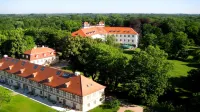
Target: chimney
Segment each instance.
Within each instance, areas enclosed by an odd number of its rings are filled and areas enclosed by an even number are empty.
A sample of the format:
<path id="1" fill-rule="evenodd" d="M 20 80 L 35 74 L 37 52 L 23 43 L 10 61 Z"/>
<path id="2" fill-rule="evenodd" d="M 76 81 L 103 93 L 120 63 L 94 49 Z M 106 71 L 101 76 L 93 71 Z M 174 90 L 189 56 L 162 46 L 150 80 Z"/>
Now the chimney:
<path id="1" fill-rule="evenodd" d="M 80 72 L 75 72 L 75 75 L 78 76 L 80 75 Z"/>
<path id="2" fill-rule="evenodd" d="M 90 26 L 90 24 L 88 22 L 84 22 L 83 24 L 83 28 L 89 28 Z"/>
<path id="3" fill-rule="evenodd" d="M 7 55 L 2 56 L 5 58 L 6 58 L 9 56 Z"/>

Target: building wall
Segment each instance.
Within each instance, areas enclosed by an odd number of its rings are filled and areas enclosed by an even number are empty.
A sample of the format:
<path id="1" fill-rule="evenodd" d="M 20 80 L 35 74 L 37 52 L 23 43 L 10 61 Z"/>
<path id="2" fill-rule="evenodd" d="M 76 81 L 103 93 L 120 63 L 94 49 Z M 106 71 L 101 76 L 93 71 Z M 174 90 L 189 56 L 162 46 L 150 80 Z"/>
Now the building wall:
<path id="1" fill-rule="evenodd" d="M 138 39 L 139 35 L 127 34 L 108 34 L 109 35 L 113 35 L 115 37 L 116 41 L 116 43 L 126 44 L 130 45 L 134 45 L 137 49 L 138 45 Z M 101 34 L 103 35 L 99 34 L 96 34 L 91 36 L 93 39 L 101 38 L 102 40 L 106 40 L 105 39 L 107 35 L 107 34 L 105 35 Z"/>
<path id="2" fill-rule="evenodd" d="M 102 104 L 104 101 L 105 100 L 104 89 L 103 89 L 99 91 L 97 91 L 89 95 L 83 97 L 83 111 L 88 111 Z"/>
<path id="3" fill-rule="evenodd" d="M 126 34 L 114 34 L 115 38 L 116 38 L 116 42 L 119 43 L 123 44 L 134 45 L 136 47 L 138 47 L 138 35 Z"/>
<path id="4" fill-rule="evenodd" d="M 94 39 L 100 39 L 105 40 L 105 37 L 107 37 L 103 34 L 96 34 L 91 36 L 93 40 Z"/>
<path id="5" fill-rule="evenodd" d="M 51 64 L 53 64 L 59 61 L 59 58 L 55 56 L 51 56 L 53 57 L 49 57 L 35 60 L 29 61 L 32 63 L 40 65 L 44 65 L 48 63 Z"/>
<path id="6" fill-rule="evenodd" d="M 8 84 L 12 86 L 17 86 L 24 90 L 24 92 L 28 93 L 29 92 L 33 92 L 35 95 L 42 96 L 48 99 L 49 94 L 50 96 L 50 100 L 56 101 L 57 103 L 61 103 L 66 106 L 75 109 L 85 111 L 87 111 L 101 104 L 100 98 L 102 98 L 102 94 L 104 95 L 104 89 L 101 90 L 87 96 L 82 97 L 77 95 L 66 92 L 61 90 L 44 85 L 27 79 L 19 76 L 2 71 L 0 71 L 0 81 L 4 81 L 4 83 L 7 79 Z M 103 99 L 102 101 L 104 100 L 104 96 Z M 87 105 L 89 104 L 90 106 Z"/>

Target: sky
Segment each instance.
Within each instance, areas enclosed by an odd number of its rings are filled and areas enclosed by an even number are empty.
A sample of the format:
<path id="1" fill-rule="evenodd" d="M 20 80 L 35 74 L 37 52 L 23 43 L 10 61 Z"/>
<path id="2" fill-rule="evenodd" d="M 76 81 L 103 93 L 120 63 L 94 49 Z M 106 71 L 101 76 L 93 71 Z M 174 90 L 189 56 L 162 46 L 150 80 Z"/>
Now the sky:
<path id="1" fill-rule="evenodd" d="M 0 0 L 0 14 L 20 14 L 41 13 L 167 13 L 172 14 L 176 13 L 195 14 L 200 14 L 200 0 Z"/>

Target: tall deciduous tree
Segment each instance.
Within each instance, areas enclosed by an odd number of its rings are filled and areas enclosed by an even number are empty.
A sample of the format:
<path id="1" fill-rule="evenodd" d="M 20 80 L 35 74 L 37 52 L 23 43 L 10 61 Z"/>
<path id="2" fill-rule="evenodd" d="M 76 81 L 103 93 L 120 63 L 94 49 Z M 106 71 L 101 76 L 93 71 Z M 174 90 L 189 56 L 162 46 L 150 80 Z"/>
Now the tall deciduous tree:
<path id="1" fill-rule="evenodd" d="M 136 99 L 141 103 L 143 104 L 152 105 L 156 103 L 158 99 L 159 96 L 162 95 L 167 87 L 168 76 L 167 74 L 170 69 L 171 69 L 171 65 L 167 60 L 167 55 L 162 49 L 161 51 L 158 47 L 148 46 L 145 51 L 141 51 L 134 54 L 132 59 L 129 63 L 129 65 L 127 68 L 126 82 L 124 84 L 125 87 L 129 89 L 129 96 L 130 96 Z"/>

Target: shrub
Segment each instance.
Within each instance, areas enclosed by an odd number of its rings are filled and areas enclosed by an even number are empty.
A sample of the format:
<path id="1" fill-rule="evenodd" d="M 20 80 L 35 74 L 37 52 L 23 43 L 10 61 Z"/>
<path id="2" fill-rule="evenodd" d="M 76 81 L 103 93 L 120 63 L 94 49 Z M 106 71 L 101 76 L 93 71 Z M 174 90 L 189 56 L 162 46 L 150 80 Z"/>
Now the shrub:
<path id="1" fill-rule="evenodd" d="M 107 106 L 110 108 L 116 108 L 120 106 L 120 101 L 116 99 L 112 99 L 114 100 L 111 100 L 107 102 Z"/>

